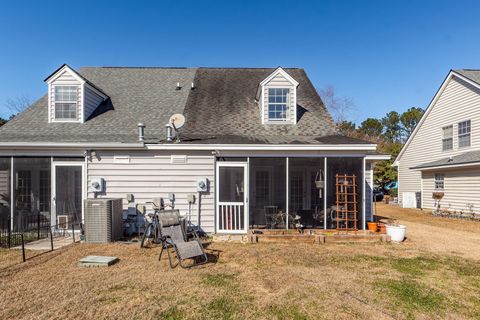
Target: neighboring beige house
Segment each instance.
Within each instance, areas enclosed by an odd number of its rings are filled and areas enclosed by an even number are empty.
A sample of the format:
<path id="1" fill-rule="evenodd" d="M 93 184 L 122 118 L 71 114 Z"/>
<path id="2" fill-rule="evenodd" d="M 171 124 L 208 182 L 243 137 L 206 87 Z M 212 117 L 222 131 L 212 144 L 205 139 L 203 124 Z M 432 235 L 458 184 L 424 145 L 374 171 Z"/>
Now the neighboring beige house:
<path id="1" fill-rule="evenodd" d="M 449 208 L 456 210 L 467 210 L 473 205 L 473 211 L 480 211 L 480 70 L 451 70 L 429 105 L 420 121 L 393 164 L 398 167 L 399 195 L 399 201 L 403 207 L 413 207 L 433 209 L 435 202 L 431 195 L 435 191 L 443 192 L 444 196 L 440 203 L 441 208 Z"/>

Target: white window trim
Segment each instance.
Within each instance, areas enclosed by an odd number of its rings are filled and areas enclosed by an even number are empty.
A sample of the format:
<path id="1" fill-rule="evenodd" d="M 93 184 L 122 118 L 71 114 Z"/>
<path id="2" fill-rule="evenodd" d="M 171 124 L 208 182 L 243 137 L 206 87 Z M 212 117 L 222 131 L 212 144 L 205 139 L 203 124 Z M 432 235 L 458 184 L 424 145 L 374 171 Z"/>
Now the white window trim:
<path id="1" fill-rule="evenodd" d="M 445 174 L 443 173 L 434 173 L 434 190 L 437 191 L 444 191 L 445 189 Z M 437 183 L 441 183 L 442 184 L 442 188 L 437 188 Z M 443 178 L 441 179 L 437 179 L 437 176 L 441 176 Z"/>
<path id="2" fill-rule="evenodd" d="M 55 96 L 55 89 L 58 87 L 76 87 L 77 91 L 77 100 L 76 98 L 75 102 L 71 101 L 59 101 L 55 100 L 51 105 L 52 109 L 51 117 L 53 122 L 82 122 L 80 111 L 81 106 L 79 104 L 79 100 L 80 100 L 82 104 L 83 104 L 82 86 L 81 85 L 71 84 L 54 84 L 56 85 L 52 85 L 52 91 L 50 91 L 53 96 Z M 57 118 L 56 114 L 57 110 L 57 103 L 75 103 L 76 114 L 75 115 L 75 119 L 67 118 Z M 80 95 L 80 99 L 79 98 Z"/>
<path id="3" fill-rule="evenodd" d="M 443 126 L 441 129 L 443 131 L 441 132 L 442 138 L 442 144 L 441 146 L 442 152 L 447 152 L 453 150 L 454 148 L 453 142 L 454 138 L 454 127 L 451 123 L 450 125 Z M 452 141 L 452 147 L 449 149 L 444 149 L 443 144 L 444 141 L 448 139 L 451 139 Z M 445 133 L 444 129 L 448 128 L 451 127 L 451 132 L 452 130 L 451 136 L 447 138 L 445 137 Z"/>
<path id="4" fill-rule="evenodd" d="M 269 112 L 269 108 L 270 102 L 268 101 L 266 108 L 266 112 L 268 116 L 266 118 L 266 123 L 271 124 L 287 124 L 292 122 L 291 119 L 291 96 L 292 88 L 287 86 L 273 86 L 271 87 L 267 87 L 266 93 L 267 101 L 269 98 L 269 90 L 272 89 L 288 89 L 287 99 L 286 103 L 287 107 L 286 113 L 286 117 L 282 119 L 270 119 Z"/>
<path id="5" fill-rule="evenodd" d="M 84 90 L 83 89 L 83 84 L 63 84 L 59 85 L 51 84 L 49 87 L 49 116 L 50 122 L 60 123 L 64 122 L 71 123 L 84 123 L 83 100 L 84 100 L 83 95 Z M 70 101 L 51 101 L 52 94 L 55 97 L 55 87 L 77 87 L 77 100 L 75 101 L 76 107 L 76 119 L 65 119 L 63 118 L 57 119 L 55 113 L 56 103 L 74 103 Z"/>
<path id="6" fill-rule="evenodd" d="M 472 143 L 471 138 L 472 140 L 472 123 L 471 119 L 466 119 L 468 120 L 459 121 L 457 124 L 457 135 L 458 149 L 462 149 L 471 147 Z M 470 127 L 469 125 L 470 130 L 468 133 L 464 134 L 459 134 L 460 124 L 466 122 L 470 122 Z M 467 136 L 467 134 L 470 138 L 470 142 L 468 146 L 460 146 L 460 137 Z"/>

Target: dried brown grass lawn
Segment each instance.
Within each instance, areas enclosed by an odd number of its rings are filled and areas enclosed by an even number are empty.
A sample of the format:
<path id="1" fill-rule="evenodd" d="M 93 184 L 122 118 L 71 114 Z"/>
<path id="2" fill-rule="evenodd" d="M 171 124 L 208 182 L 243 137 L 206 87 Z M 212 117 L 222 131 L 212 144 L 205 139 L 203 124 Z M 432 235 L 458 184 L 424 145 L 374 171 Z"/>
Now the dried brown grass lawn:
<path id="1" fill-rule="evenodd" d="M 100 245 L 78 244 L 33 258 L 26 262 L 0 270 L 0 319 L 116 319 L 120 318 L 137 319 L 350 319 L 430 319 L 434 318 L 467 319 L 480 318 L 480 269 L 478 262 L 459 253 L 437 252 L 413 241 L 418 236 L 415 230 L 405 244 L 329 244 L 325 245 L 212 243 L 208 247 L 210 253 L 218 256 L 218 261 L 196 269 L 169 269 L 165 257 L 158 263 L 158 249 L 141 249 L 136 245 L 116 244 Z M 80 268 L 77 264 L 79 259 L 87 255 L 114 255 L 120 257 L 120 262 L 108 268 Z M 414 229 L 423 224 L 403 211 L 401 221 Z M 390 206 L 381 209 L 384 216 L 389 215 Z"/>

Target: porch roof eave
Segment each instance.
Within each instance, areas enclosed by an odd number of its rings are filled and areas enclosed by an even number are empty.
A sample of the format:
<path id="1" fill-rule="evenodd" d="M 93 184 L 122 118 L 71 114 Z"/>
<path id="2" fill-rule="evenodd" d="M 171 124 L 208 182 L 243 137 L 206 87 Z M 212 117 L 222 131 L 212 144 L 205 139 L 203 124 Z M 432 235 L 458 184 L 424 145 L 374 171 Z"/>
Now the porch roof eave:
<path id="1" fill-rule="evenodd" d="M 149 150 L 182 150 L 186 151 L 190 150 L 194 151 L 198 150 L 213 151 L 291 151 L 360 151 L 371 152 L 376 150 L 377 144 L 178 144 L 172 143 L 170 144 L 145 144 L 145 147 Z"/>

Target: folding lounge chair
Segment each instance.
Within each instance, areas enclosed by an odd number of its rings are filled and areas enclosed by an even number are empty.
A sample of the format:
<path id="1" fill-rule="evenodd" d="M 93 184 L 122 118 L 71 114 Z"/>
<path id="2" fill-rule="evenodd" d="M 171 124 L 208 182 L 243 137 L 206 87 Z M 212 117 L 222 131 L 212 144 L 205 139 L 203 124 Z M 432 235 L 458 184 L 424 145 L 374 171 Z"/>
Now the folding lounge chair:
<path id="1" fill-rule="evenodd" d="M 208 260 L 207 256 L 199 239 L 195 238 L 190 241 L 186 241 L 185 231 L 185 227 L 180 217 L 178 210 L 159 211 L 160 231 L 162 246 L 159 257 L 160 261 L 164 248 L 167 251 L 170 267 L 174 268 L 175 266 L 172 261 L 170 250 L 170 247 L 174 249 L 178 263 L 183 268 L 188 268 L 206 263 Z M 185 265 L 184 260 L 192 259 L 196 262 L 189 265 Z"/>

